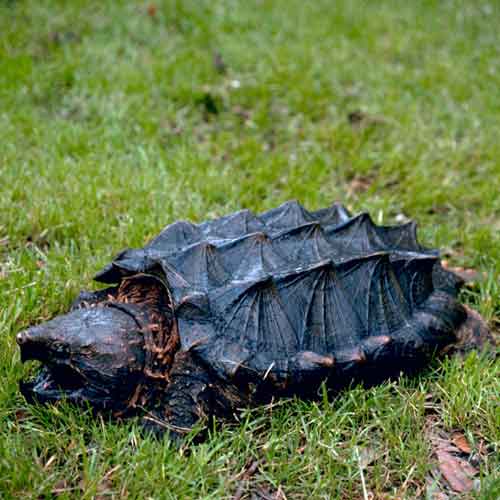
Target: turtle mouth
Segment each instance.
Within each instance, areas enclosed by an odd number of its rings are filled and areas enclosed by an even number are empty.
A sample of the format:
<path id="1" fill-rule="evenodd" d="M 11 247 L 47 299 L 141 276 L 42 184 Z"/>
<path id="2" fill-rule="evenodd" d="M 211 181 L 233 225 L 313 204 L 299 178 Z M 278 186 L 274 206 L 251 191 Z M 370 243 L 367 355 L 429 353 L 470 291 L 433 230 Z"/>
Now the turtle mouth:
<path id="1" fill-rule="evenodd" d="M 47 402 L 56 401 L 63 399 L 77 400 L 81 398 L 87 383 L 86 379 L 75 369 L 67 364 L 61 363 L 48 363 L 42 366 L 38 374 L 31 380 L 21 382 L 21 391 L 26 398 L 31 401 Z"/>
<path id="2" fill-rule="evenodd" d="M 20 390 L 28 403 L 38 403 L 43 404 L 64 401 L 87 407 L 90 405 L 94 410 L 98 410 L 106 411 L 117 407 L 116 402 L 113 401 L 109 392 L 95 384 L 78 371 L 77 369 L 65 362 L 47 362 L 41 366 L 40 370 L 32 379 L 20 381 Z"/>
<path id="3" fill-rule="evenodd" d="M 101 393 L 97 399 L 98 392 L 84 375 L 70 363 L 70 355 L 62 359 L 63 353 L 59 353 L 60 357 L 49 349 L 42 343 L 34 341 L 28 333 L 24 332 L 18 335 L 17 340 L 20 347 L 22 363 L 35 361 L 41 364 L 39 372 L 30 380 L 20 382 L 20 389 L 25 398 L 30 402 L 38 402 L 42 403 L 55 402 L 64 399 L 76 402 L 88 401 L 105 403 Z"/>

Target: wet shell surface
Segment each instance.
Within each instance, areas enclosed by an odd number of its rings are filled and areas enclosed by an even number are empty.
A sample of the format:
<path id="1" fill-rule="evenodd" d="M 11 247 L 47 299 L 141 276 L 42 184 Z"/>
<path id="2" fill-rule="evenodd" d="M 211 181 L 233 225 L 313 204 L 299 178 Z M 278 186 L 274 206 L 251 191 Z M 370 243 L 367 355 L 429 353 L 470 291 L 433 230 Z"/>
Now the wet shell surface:
<path id="1" fill-rule="evenodd" d="M 98 282 L 119 284 L 124 278 L 142 273 L 159 277 L 167 287 L 172 299 L 180 340 L 180 350 L 192 353 L 224 380 L 258 383 L 265 381 L 277 388 L 302 393 L 317 389 L 311 382 L 328 379 L 332 385 L 344 383 L 356 377 L 380 379 L 399 370 L 417 366 L 431 354 L 454 341 L 456 330 L 466 317 L 463 307 L 455 300 L 459 284 L 453 276 L 441 267 L 438 252 L 421 246 L 418 242 L 414 222 L 398 226 L 377 226 L 366 212 L 353 217 L 340 203 L 317 211 L 308 211 L 297 202 L 291 201 L 259 215 L 245 210 L 199 224 L 181 221 L 171 224 L 142 249 L 125 250 L 95 277 Z"/>

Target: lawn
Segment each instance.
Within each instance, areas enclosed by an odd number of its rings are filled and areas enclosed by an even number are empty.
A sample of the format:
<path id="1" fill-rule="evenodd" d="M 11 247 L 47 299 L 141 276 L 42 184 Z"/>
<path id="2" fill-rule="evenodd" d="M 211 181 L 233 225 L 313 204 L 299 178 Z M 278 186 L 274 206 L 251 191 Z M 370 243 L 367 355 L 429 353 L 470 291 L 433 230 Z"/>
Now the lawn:
<path id="1" fill-rule="evenodd" d="M 475 489 L 463 498 L 500 498 L 500 362 L 485 354 L 435 362 L 425 373 L 367 390 L 359 387 L 312 402 L 289 400 L 241 414 L 239 422 L 214 427 L 205 443 L 177 448 L 168 441 L 143 436 L 137 422 L 113 423 L 66 404 L 48 407 L 28 406 L 18 391 L 18 380 L 37 371 L 33 363 L 22 366 L 14 339 L 17 331 L 65 311 L 80 289 L 96 287 L 91 277 L 122 248 L 142 246 L 165 225 L 179 218 L 199 221 L 243 208 L 259 212 L 295 198 L 312 210 L 342 200 L 354 213 L 367 209 L 378 223 L 393 224 L 410 218 L 418 220 L 420 242 L 439 248 L 451 265 L 475 268 L 482 277 L 464 291 L 461 298 L 481 312 L 494 331 L 500 329 L 500 46 L 498 42 L 500 7 L 496 1 L 432 1 L 223 1 L 167 0 L 163 2 L 2 0 L 0 6 L 0 498 L 231 498 L 234 494 L 258 498 L 445 498 L 437 494 L 450 491 L 439 477 L 429 426 L 447 436 L 462 435 L 470 449 L 468 458 L 478 472 Z"/>

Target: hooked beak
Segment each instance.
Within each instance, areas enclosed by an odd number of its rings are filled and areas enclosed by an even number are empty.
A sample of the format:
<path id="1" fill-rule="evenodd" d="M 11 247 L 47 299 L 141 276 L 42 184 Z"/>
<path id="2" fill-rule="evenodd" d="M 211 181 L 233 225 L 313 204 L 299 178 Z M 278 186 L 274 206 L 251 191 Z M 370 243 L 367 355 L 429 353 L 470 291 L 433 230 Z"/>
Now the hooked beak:
<path id="1" fill-rule="evenodd" d="M 44 347 L 45 343 L 41 341 L 40 337 L 36 335 L 36 327 L 18 333 L 16 337 L 16 341 L 20 348 L 21 360 L 23 362 L 31 360 L 46 361 L 48 356 L 47 355 L 48 351 Z"/>
<path id="2" fill-rule="evenodd" d="M 68 399 L 77 400 L 85 385 L 86 381 L 82 374 L 70 365 L 68 361 L 64 361 L 60 358 L 53 356 L 53 352 L 49 347 L 43 326 L 31 328 L 17 334 L 16 341 L 20 348 L 22 362 L 34 360 L 44 363 L 39 373 L 34 380 L 20 382 L 20 388 L 22 393 L 29 402 L 36 400 L 40 402 L 56 401 L 64 398 Z"/>

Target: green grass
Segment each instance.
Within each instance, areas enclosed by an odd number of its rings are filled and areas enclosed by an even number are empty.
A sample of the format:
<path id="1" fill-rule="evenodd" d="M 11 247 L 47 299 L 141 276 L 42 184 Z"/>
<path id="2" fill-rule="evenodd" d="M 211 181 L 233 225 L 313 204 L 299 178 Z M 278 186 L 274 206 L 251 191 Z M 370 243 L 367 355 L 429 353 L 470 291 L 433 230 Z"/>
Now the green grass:
<path id="1" fill-rule="evenodd" d="M 217 2 L 186 0 L 156 2 L 156 13 L 142 2 L 52 1 L 3 1 L 0 9 L 0 498 L 49 498 L 58 490 L 62 498 L 230 498 L 240 485 L 239 473 L 254 460 L 263 460 L 259 471 L 249 479 L 249 491 L 261 486 L 275 492 L 280 488 L 288 498 L 362 498 L 359 458 L 371 452 L 376 458 L 363 470 L 367 489 L 377 498 L 414 498 L 426 494 L 426 480 L 433 465 L 423 428 L 431 411 L 445 430 L 463 431 L 475 449 L 482 449 L 480 498 L 495 498 L 500 489 L 500 363 L 482 355 L 436 363 L 423 375 L 367 390 L 355 388 L 333 399 L 316 402 L 289 401 L 244 413 L 238 423 L 214 428 L 205 444 L 180 448 L 142 436 L 136 423 L 109 423 L 66 405 L 46 408 L 27 406 L 18 391 L 18 380 L 35 369 L 21 365 L 14 338 L 19 330 L 66 310 L 79 289 L 92 287 L 92 275 L 121 249 L 141 246 L 166 224 L 182 217 L 198 221 L 245 207 L 260 212 L 294 197 L 313 210 L 340 199 L 354 211 L 369 210 L 377 222 L 394 223 L 406 217 L 418 220 L 423 244 L 440 247 L 453 264 L 477 268 L 488 277 L 462 297 L 480 311 L 495 329 L 500 323 L 500 51 L 498 41 L 500 7 L 496 1 L 301 1 Z M 349 124 L 348 114 L 359 109 L 368 117 L 360 127 Z M 214 65 L 215 53 L 220 53 L 227 68 L 223 74 Z"/>

